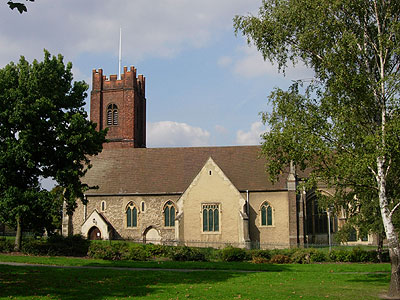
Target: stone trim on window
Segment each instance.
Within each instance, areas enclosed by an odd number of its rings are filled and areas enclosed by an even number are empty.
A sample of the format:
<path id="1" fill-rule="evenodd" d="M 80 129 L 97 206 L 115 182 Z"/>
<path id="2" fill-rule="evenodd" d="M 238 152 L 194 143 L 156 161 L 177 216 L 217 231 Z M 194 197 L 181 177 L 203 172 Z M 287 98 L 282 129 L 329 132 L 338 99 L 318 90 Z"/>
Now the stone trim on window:
<path id="1" fill-rule="evenodd" d="M 138 223 L 138 210 L 137 208 L 133 202 L 129 202 L 127 206 L 125 212 L 126 228 L 136 228 Z"/>
<path id="2" fill-rule="evenodd" d="M 202 232 L 205 233 L 219 233 L 220 231 L 220 204 L 212 203 L 203 203 L 202 206 L 201 212 L 202 218 Z"/>
<path id="3" fill-rule="evenodd" d="M 174 203 L 171 201 L 167 201 L 164 205 L 163 209 L 164 223 L 164 227 L 166 227 L 170 228 L 175 227 L 176 208 L 175 207 Z"/>
<path id="4" fill-rule="evenodd" d="M 261 205 L 260 210 L 260 223 L 261 227 L 273 227 L 274 225 L 274 211 L 271 205 L 266 201 Z"/>

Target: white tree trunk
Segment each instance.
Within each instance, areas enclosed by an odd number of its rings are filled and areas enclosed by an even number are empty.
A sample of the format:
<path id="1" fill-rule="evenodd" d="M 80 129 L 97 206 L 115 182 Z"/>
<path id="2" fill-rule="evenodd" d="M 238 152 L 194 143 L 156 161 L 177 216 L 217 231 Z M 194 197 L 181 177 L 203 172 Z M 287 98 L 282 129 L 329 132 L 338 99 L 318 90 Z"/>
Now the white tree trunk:
<path id="1" fill-rule="evenodd" d="M 379 189 L 379 202 L 381 213 L 386 235 L 388 241 L 389 251 L 391 263 L 391 279 L 388 294 L 388 296 L 396 299 L 400 299 L 400 253 L 398 236 L 395 230 L 392 220 L 392 216 L 391 216 L 386 193 L 386 175 L 384 169 L 384 164 L 385 160 L 384 157 L 377 157 L 377 172 L 376 177 Z"/>

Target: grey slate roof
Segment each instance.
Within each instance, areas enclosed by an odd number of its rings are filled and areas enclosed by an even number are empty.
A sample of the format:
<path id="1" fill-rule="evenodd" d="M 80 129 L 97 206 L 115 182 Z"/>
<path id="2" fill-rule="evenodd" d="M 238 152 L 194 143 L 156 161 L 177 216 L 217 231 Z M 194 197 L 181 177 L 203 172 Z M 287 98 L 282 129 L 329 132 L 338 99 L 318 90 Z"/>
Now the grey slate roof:
<path id="1" fill-rule="evenodd" d="M 280 180 L 273 185 L 270 181 L 265 169 L 265 158 L 259 156 L 260 152 L 260 146 L 230 146 L 226 147 L 198 147 L 176 148 L 141 148 L 105 149 L 97 156 L 91 158 L 92 167 L 83 180 L 91 186 L 99 186 L 98 190 L 89 190 L 86 194 L 133 194 L 137 193 L 144 194 L 162 194 L 183 193 L 210 157 L 214 160 L 239 191 L 249 190 L 254 191 L 281 190 L 286 189 L 286 183 L 287 173 L 282 175 Z"/>

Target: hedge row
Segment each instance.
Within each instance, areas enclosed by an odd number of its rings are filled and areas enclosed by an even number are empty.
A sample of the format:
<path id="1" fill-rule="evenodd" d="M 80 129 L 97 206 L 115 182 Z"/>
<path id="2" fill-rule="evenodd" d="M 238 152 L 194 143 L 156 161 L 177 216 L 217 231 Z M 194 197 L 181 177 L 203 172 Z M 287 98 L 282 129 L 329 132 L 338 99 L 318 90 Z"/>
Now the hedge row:
<path id="1" fill-rule="evenodd" d="M 141 261 L 152 260 L 156 258 L 161 259 L 167 259 L 177 261 L 207 261 L 211 260 L 210 249 L 204 248 L 195 248 L 183 246 L 171 246 L 155 245 L 149 244 L 149 245 L 118 242 L 109 244 L 101 243 L 92 243 L 89 248 L 88 255 L 89 257 L 94 258 L 110 260 L 128 260 Z"/>
<path id="2" fill-rule="evenodd" d="M 291 249 L 257 250 L 248 250 L 232 247 L 228 247 L 219 250 L 208 248 L 198 248 L 183 246 L 141 245 L 143 244 L 119 243 L 108 244 L 100 243 L 92 243 L 89 249 L 88 257 L 112 260 L 150 260 L 164 258 L 176 261 L 225 261 L 229 262 L 236 261 L 250 261 L 254 263 L 275 263 L 279 264 L 286 263 L 292 263 L 305 264 L 317 262 L 379 262 L 377 252 L 373 250 L 365 250 L 356 247 L 349 250 L 333 250 L 329 252 L 312 248 L 305 249 L 301 248 Z M 382 261 L 389 262 L 389 256 L 386 250 L 382 256 Z"/>
<path id="3" fill-rule="evenodd" d="M 32 255 L 60 256 L 71 256 L 82 257 L 87 255 L 90 244 L 90 242 L 79 235 L 75 235 L 70 237 L 64 237 L 57 235 L 44 239 L 33 239 L 35 238 L 24 239 L 22 245 L 21 252 Z M 0 252 L 4 253 L 13 251 L 14 245 L 13 241 L 4 238 L 0 238 Z"/>
<path id="4" fill-rule="evenodd" d="M 330 253 L 325 250 L 310 248 L 279 249 L 267 250 L 247 250 L 230 246 L 223 249 L 201 248 L 182 246 L 171 246 L 147 244 L 139 244 L 117 241 L 103 242 L 93 241 L 91 242 L 78 235 L 77 236 L 67 237 L 56 236 L 45 239 L 33 239 L 25 240 L 22 245 L 22 252 L 27 254 L 36 255 L 63 256 L 76 256 L 80 257 L 87 256 L 94 258 L 109 260 L 123 260 L 142 261 L 158 259 L 158 260 L 189 261 L 250 261 L 254 263 L 294 263 L 305 264 L 317 262 L 379 262 L 376 250 L 364 250 L 357 247 L 346 250 L 332 250 Z M 4 238 L 0 238 L 0 252 L 4 253 L 13 251 L 13 242 Z M 388 251 L 384 251 L 381 257 L 383 262 L 389 262 L 389 256 Z"/>

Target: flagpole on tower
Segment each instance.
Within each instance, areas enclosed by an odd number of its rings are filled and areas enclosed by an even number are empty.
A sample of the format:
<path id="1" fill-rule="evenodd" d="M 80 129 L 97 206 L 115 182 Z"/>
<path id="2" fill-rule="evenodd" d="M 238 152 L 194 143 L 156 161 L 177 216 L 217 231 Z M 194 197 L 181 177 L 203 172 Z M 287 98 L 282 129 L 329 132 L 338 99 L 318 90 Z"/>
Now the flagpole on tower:
<path id="1" fill-rule="evenodd" d="M 119 46 L 119 60 L 118 75 L 118 79 L 121 79 L 121 68 L 122 52 L 122 30 L 120 26 Z"/>

